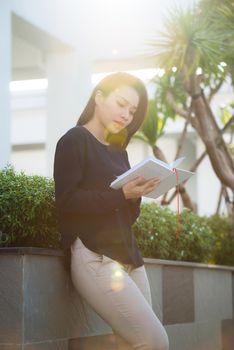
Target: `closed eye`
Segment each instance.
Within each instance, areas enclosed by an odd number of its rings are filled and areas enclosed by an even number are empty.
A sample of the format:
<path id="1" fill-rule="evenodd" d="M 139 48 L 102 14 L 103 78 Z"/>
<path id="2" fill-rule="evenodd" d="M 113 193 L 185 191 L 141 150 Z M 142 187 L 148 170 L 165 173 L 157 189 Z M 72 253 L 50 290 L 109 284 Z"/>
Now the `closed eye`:
<path id="1" fill-rule="evenodd" d="M 117 102 L 120 107 L 124 107 L 126 106 L 122 103 L 118 101 Z"/>
<path id="2" fill-rule="evenodd" d="M 121 107 L 126 107 L 126 104 L 122 103 L 119 101 L 117 101 L 117 104 Z M 130 111 L 130 114 L 133 115 L 135 114 L 136 110 L 132 111 Z"/>

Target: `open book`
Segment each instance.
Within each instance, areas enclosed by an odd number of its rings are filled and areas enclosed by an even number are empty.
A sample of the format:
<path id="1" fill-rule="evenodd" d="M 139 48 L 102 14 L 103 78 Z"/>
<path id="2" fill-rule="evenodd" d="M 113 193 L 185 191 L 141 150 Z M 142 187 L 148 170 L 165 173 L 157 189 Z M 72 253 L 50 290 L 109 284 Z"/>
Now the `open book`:
<path id="1" fill-rule="evenodd" d="M 156 189 L 144 196 L 154 199 L 162 195 L 177 185 L 177 179 L 176 174 L 173 170 L 173 167 L 177 169 L 179 184 L 191 177 L 194 173 L 186 170 L 178 169 L 177 166 L 186 157 L 178 158 L 173 163 L 168 164 L 154 157 L 150 156 L 149 157 L 137 164 L 127 171 L 119 176 L 109 186 L 114 189 L 118 189 L 122 187 L 127 182 L 134 179 L 139 176 L 144 176 L 145 179 L 149 179 L 156 176 L 160 178 L 160 182 Z"/>

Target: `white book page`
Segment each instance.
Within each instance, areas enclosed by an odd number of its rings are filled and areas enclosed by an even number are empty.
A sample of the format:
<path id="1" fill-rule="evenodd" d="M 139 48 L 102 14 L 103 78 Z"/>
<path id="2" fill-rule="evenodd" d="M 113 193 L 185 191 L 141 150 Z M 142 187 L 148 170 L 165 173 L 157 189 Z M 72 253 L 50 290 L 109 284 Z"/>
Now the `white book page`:
<path id="1" fill-rule="evenodd" d="M 173 172 L 171 175 L 161 181 L 158 187 L 153 191 L 146 195 L 144 196 L 147 197 L 155 199 L 160 196 L 169 191 L 169 190 L 177 185 L 177 181 L 176 174 Z M 180 169 L 177 169 L 178 175 L 179 180 L 178 183 L 179 184 L 191 177 L 191 176 L 195 174 L 195 173 L 188 171 Z"/>
<path id="2" fill-rule="evenodd" d="M 112 182 L 110 186 L 115 189 L 119 189 L 120 188 L 126 183 L 134 179 L 139 176 L 143 176 L 145 179 L 149 179 L 157 176 L 161 179 L 162 179 L 170 175 L 172 172 L 169 165 L 161 161 L 156 160 L 151 157 L 147 158 L 147 159 L 133 167 L 123 174 L 117 177 L 117 179 Z"/>
<path id="3" fill-rule="evenodd" d="M 168 168 L 166 169 L 171 169 L 171 168 L 170 164 L 168 164 L 152 156 L 150 156 L 133 166 L 127 171 L 123 174 L 119 175 L 118 178 L 122 178 L 121 177 L 129 174 L 140 168 L 149 162 L 152 162 L 161 165 L 163 167 Z"/>

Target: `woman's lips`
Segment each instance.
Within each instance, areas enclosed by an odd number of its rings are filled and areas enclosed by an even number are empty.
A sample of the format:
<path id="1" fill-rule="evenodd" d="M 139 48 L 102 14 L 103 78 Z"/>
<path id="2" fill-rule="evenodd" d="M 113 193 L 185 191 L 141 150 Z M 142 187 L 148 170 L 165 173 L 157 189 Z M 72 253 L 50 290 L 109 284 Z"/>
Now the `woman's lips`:
<path id="1" fill-rule="evenodd" d="M 118 121 L 115 121 L 113 122 L 121 127 L 124 127 L 124 123 Z"/>

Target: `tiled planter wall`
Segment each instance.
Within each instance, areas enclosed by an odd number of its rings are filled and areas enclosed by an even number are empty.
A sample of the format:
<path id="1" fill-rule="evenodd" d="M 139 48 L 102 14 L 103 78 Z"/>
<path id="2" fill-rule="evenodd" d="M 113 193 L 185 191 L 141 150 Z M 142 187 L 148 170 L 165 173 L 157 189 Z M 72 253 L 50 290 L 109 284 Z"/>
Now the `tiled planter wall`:
<path id="1" fill-rule="evenodd" d="M 65 350 L 69 349 L 110 350 L 115 349 L 115 338 L 110 327 L 82 300 L 73 288 L 70 280 L 63 269 L 63 255 L 61 251 L 36 248 L 0 248 L 0 350 Z M 188 263 L 183 263 L 152 259 L 144 259 L 151 287 L 154 310 L 165 326 L 169 336 L 170 344 L 170 350 L 234 350 L 234 268 Z M 126 343 L 122 342 L 123 349 L 130 349 Z"/>

